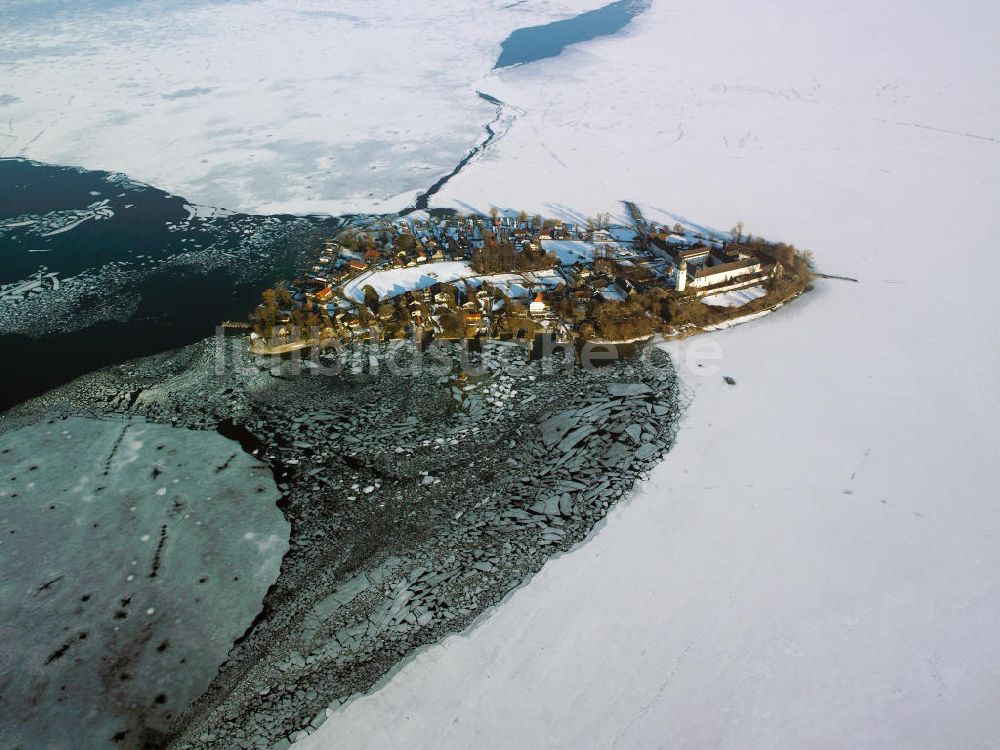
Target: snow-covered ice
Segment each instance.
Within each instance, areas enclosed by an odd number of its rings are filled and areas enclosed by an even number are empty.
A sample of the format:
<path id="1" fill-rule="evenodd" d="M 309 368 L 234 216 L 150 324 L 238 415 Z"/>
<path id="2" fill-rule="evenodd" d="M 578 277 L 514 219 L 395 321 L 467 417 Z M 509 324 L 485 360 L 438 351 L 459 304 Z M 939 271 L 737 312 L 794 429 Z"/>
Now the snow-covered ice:
<path id="1" fill-rule="evenodd" d="M 584 44 L 555 59 L 502 72 L 486 91 L 524 110 L 512 132 L 441 191 L 439 203 L 486 210 L 491 204 L 584 218 L 630 196 L 659 221 L 681 216 L 725 229 L 742 220 L 752 232 L 815 250 L 820 270 L 860 278 L 860 283 L 819 279 L 815 291 L 754 323 L 686 340 L 673 348 L 693 398 L 673 452 L 590 541 L 550 564 L 473 629 L 419 653 L 373 693 L 347 704 L 298 747 L 791 748 L 992 747 L 1000 733 L 1000 634 L 998 465 L 1000 340 L 996 283 L 1000 270 L 992 239 L 1000 192 L 1000 108 L 995 37 L 1000 7 L 988 2 L 776 2 L 750 5 L 727 0 L 655 4 L 618 37 Z"/>
<path id="2" fill-rule="evenodd" d="M 117 747 L 111 738 L 119 733 L 134 746 L 145 731 L 161 732 L 207 687 L 232 646 L 252 622 L 288 548 L 289 525 L 276 505 L 280 493 L 265 466 L 219 435 L 148 424 L 71 417 L 44 421 L 0 434 L 0 517 L 3 575 L 0 579 L 0 632 L 4 645 L 0 665 L 3 747 Z"/>
<path id="3" fill-rule="evenodd" d="M 189 0 L 169 4 L 140 2 L 39 4 L 33 0 L 14 0 L 4 4 L 4 26 L 0 41 L 0 156 L 22 156 L 52 163 L 119 171 L 200 204 L 257 212 L 332 213 L 399 210 L 452 169 L 484 135 L 484 125 L 495 117 L 495 106 L 476 95 L 477 88 L 496 62 L 502 40 L 514 29 L 546 22 L 601 5 L 600 1 L 561 0 L 516 4 L 485 0 L 417 4 L 401 0 L 342 0 L 333 7 L 324 0 Z"/>

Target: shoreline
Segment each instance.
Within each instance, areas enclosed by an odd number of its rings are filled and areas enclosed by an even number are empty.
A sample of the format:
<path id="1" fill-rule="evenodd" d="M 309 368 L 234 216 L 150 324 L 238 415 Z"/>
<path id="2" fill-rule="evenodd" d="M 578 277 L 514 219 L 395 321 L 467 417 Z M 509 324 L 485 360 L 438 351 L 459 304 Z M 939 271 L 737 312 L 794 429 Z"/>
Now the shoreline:
<path id="1" fill-rule="evenodd" d="M 667 334 L 659 331 L 627 339 L 608 340 L 596 339 L 561 341 L 553 342 L 556 347 L 576 345 L 617 346 L 647 343 L 659 338 L 666 342 L 681 340 L 704 333 L 709 333 L 745 324 L 763 318 L 811 291 L 811 286 L 799 290 L 762 309 L 742 315 L 733 315 L 718 322 Z M 251 333 L 248 351 L 259 356 L 278 356 L 314 348 L 322 351 L 337 343 L 345 350 L 355 347 L 389 343 L 414 342 L 413 338 L 394 338 L 379 340 L 368 339 L 344 342 L 332 336 L 324 339 L 313 339 L 274 346 L 257 343 L 264 339 Z M 484 343 L 513 343 L 519 346 L 530 348 L 534 340 L 490 337 L 464 338 L 435 337 L 431 340 L 453 343 L 477 341 Z M 741 306 L 726 309 L 739 311 Z M 821 274 L 816 278 L 828 278 Z"/>

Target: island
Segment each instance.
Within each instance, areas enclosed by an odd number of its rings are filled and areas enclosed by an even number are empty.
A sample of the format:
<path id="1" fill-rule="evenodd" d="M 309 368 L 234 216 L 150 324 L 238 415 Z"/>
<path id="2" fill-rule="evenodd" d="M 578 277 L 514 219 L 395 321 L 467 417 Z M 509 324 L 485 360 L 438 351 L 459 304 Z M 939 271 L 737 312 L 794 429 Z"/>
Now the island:
<path id="1" fill-rule="evenodd" d="M 811 287 L 811 256 L 789 244 L 767 241 L 746 232 L 740 223 L 727 233 L 647 221 L 636 203 L 625 203 L 632 225 L 614 224 L 608 212 L 579 223 L 493 209 L 488 217 L 439 209 L 415 220 L 403 216 L 362 219 L 307 253 L 297 278 L 264 290 L 261 303 L 250 315 L 251 351 L 257 354 L 282 354 L 310 347 L 334 347 L 369 341 L 445 339 L 450 341 L 495 339 L 531 342 L 543 338 L 579 351 L 586 346 L 635 344 L 659 335 L 666 339 L 680 338 L 736 319 L 771 311 Z"/>

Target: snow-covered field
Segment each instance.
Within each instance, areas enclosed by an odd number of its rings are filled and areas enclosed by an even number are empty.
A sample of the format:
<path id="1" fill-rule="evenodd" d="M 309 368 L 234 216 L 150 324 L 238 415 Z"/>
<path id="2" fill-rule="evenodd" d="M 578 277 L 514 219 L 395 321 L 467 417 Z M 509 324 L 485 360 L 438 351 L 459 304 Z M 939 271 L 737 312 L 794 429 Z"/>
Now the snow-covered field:
<path id="1" fill-rule="evenodd" d="M 343 285 L 343 295 L 356 302 L 364 301 L 364 287 L 371 286 L 382 300 L 397 296 L 407 291 L 425 289 L 439 283 L 467 281 L 472 287 L 477 288 L 487 282 L 513 297 L 527 297 L 531 289 L 541 286 L 553 288 L 565 283 L 561 276 L 554 270 L 530 272 L 477 275 L 466 261 L 439 261 L 408 267 L 362 273 Z"/>
<path id="2" fill-rule="evenodd" d="M 441 261 L 414 266 L 360 274 L 343 286 L 343 294 L 356 302 L 362 302 L 364 298 L 364 286 L 370 286 L 378 293 L 380 300 L 396 296 L 410 290 L 421 290 L 439 283 L 444 283 L 470 277 L 474 272 L 466 261 Z"/>
<path id="3" fill-rule="evenodd" d="M 587 216 L 630 196 L 659 218 L 668 211 L 724 229 L 743 219 L 751 231 L 814 249 L 821 270 L 858 277 L 860 284 L 821 279 L 814 292 L 760 321 L 692 339 L 676 349 L 693 399 L 673 453 L 591 541 L 549 565 L 477 627 L 419 654 L 375 692 L 337 711 L 301 748 L 350 747 L 647 748 L 993 747 L 1000 732 L 1000 605 L 999 419 L 998 259 L 992 238 L 1000 195 L 1000 108 L 995 37 L 1000 7 L 988 2 L 770 2 L 766 6 L 713 0 L 657 4 L 617 38 L 592 42 L 552 60 L 503 72 L 485 90 L 525 111 L 509 135 L 447 186 L 440 199 L 465 210 L 496 205 Z"/>
<path id="4" fill-rule="evenodd" d="M 547 252 L 555 253 L 559 258 L 561 265 L 571 265 L 577 262 L 593 262 L 594 256 L 594 249 L 592 244 L 586 242 L 574 240 L 542 240 L 543 249 Z"/>
<path id="5" fill-rule="evenodd" d="M 711 306 L 724 307 L 739 307 L 766 295 L 766 291 L 763 286 L 758 285 L 751 287 L 707 296 L 702 299 L 703 303 Z"/>

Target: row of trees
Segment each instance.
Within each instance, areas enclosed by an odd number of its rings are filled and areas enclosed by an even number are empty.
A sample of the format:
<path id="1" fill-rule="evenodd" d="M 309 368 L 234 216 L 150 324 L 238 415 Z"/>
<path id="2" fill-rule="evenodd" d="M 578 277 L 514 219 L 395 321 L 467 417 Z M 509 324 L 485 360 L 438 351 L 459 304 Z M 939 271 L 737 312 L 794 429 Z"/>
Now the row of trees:
<path id="1" fill-rule="evenodd" d="M 359 252 L 362 252 L 376 248 L 385 239 L 380 231 L 378 239 L 374 233 L 367 231 L 362 231 L 355 228 L 350 228 L 339 234 L 337 240 L 340 244 Z"/>
<path id="2" fill-rule="evenodd" d="M 586 224 L 588 231 L 592 232 L 598 230 L 605 229 L 609 229 L 611 225 L 611 214 L 607 212 L 602 212 L 593 217 L 588 217 L 586 220 Z"/>
<path id="3" fill-rule="evenodd" d="M 580 327 L 580 333 L 585 338 L 600 338 L 610 340 L 616 340 L 637 338 L 653 334 L 662 327 L 661 302 L 666 295 L 664 291 L 656 289 L 640 294 L 634 295 L 621 302 L 601 301 L 590 304 L 587 319 Z"/>
<path id="4" fill-rule="evenodd" d="M 644 337 L 655 333 L 659 327 L 656 320 L 647 314 L 637 315 L 607 316 L 600 320 L 592 319 L 583 322 L 578 329 L 580 336 L 585 340 L 599 340 L 618 341 L 634 339 Z"/>
<path id="5" fill-rule="evenodd" d="M 780 243 L 769 243 L 764 239 L 745 232 L 744 222 L 738 222 L 731 231 L 732 243 L 738 245 L 739 249 L 747 251 L 758 257 L 782 264 L 782 271 L 787 275 L 795 277 L 807 283 L 812 280 L 812 254 L 808 251 L 800 251 L 792 244 Z"/>
<path id="6" fill-rule="evenodd" d="M 280 316 L 279 299 L 279 290 L 272 288 L 267 288 L 262 293 L 262 304 L 251 315 L 251 321 L 258 333 L 272 330 L 278 322 Z M 282 300 L 287 293 L 287 289 L 282 287 Z M 290 301 L 290 293 L 287 297 Z"/>
<path id="7" fill-rule="evenodd" d="M 331 326 L 331 321 L 325 310 L 311 302 L 300 308 L 292 304 L 291 294 L 286 287 L 266 288 L 262 293 L 262 304 L 249 316 L 254 329 L 258 334 L 270 336 L 278 325 L 284 324 L 300 329 L 309 330 Z"/>
<path id="8" fill-rule="evenodd" d="M 473 270 L 480 274 L 503 273 L 551 269 L 559 263 L 558 256 L 552 253 L 548 253 L 542 249 L 533 250 L 529 248 L 518 250 L 509 242 L 499 242 L 487 235 L 484 246 L 472 256 L 471 265 Z"/>

